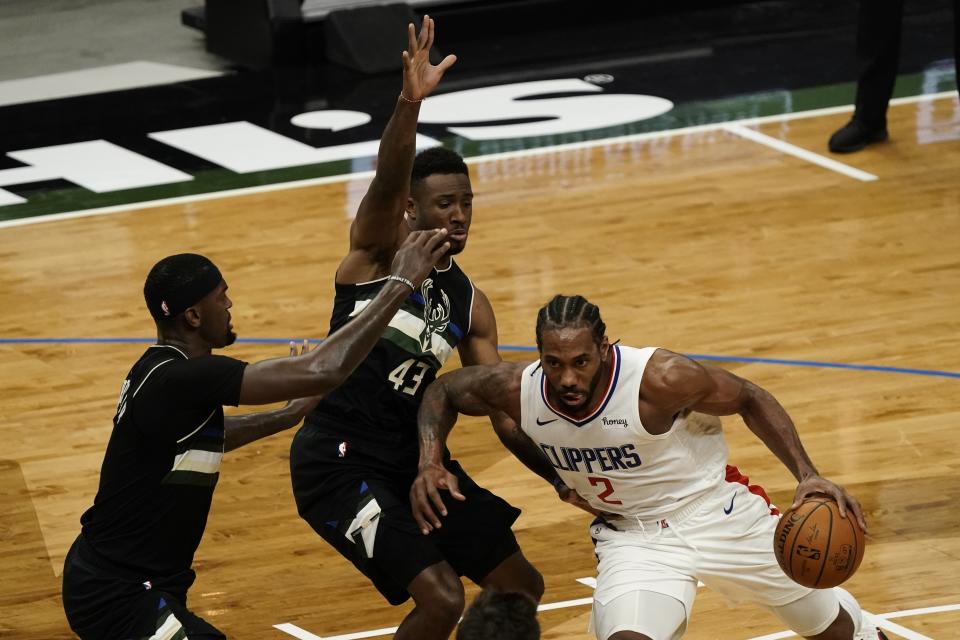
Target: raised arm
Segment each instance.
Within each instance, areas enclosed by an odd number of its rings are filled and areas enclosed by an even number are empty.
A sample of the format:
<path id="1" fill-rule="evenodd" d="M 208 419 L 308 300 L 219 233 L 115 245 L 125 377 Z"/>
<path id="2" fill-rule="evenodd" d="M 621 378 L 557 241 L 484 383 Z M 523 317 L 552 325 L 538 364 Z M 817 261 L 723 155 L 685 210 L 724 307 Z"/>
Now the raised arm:
<path id="1" fill-rule="evenodd" d="M 416 131 L 421 101 L 433 91 L 448 68 L 454 64 L 456 57 L 450 54 L 437 66 L 430 64 L 429 53 L 434 37 L 434 20 L 425 15 L 418 37 L 413 24 L 408 24 L 408 50 L 403 52 L 403 85 L 392 116 L 380 141 L 376 173 L 360 205 L 350 230 L 350 251 L 340 266 L 337 277 L 339 282 L 355 282 L 373 279 L 380 276 L 389 264 L 393 251 L 407 231 L 402 225 L 416 145 Z"/>
<path id="2" fill-rule="evenodd" d="M 263 404 L 325 394 L 341 384 L 368 354 L 401 304 L 430 271 L 435 263 L 449 248 L 445 229 L 411 233 L 394 258 L 390 279 L 367 307 L 354 319 L 305 356 L 271 359 L 252 364 L 246 368 L 241 387 L 240 404 Z"/>
<path id="3" fill-rule="evenodd" d="M 739 414 L 749 429 L 778 457 L 799 482 L 792 507 L 798 506 L 803 499 L 814 493 L 828 494 L 836 500 L 843 516 L 850 507 L 864 531 L 866 526 L 860 504 L 845 489 L 821 476 L 806 452 L 793 422 L 781 404 L 768 392 L 754 383 L 715 366 L 699 363 L 687 357 L 661 349 L 652 356 L 644 375 L 641 386 L 641 411 L 649 410 L 654 423 L 680 412 L 691 410 L 716 416 Z"/>

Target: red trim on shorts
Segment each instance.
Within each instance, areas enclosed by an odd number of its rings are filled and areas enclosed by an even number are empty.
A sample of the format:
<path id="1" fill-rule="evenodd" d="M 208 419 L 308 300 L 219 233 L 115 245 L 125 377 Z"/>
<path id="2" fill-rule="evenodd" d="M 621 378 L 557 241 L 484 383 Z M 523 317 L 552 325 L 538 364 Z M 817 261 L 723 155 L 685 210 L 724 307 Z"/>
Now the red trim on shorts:
<path id="1" fill-rule="evenodd" d="M 749 485 L 749 477 L 743 475 L 737 467 L 730 465 L 726 465 L 726 481 L 732 483 L 739 483 L 747 487 L 749 492 L 762 498 L 766 503 L 770 509 L 772 515 L 780 515 L 779 511 L 772 503 L 765 490 L 760 485 Z"/>

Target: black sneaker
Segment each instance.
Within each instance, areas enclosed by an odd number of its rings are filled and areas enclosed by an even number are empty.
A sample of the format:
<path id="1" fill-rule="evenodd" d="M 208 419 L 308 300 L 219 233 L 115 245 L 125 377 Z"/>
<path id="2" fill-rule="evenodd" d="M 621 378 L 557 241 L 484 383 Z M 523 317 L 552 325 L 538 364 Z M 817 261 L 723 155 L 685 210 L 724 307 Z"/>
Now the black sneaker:
<path id="1" fill-rule="evenodd" d="M 844 126 L 835 132 L 829 140 L 828 146 L 830 151 L 836 153 L 847 153 L 859 151 L 869 144 L 887 140 L 888 132 L 886 128 L 870 129 L 854 118 Z"/>

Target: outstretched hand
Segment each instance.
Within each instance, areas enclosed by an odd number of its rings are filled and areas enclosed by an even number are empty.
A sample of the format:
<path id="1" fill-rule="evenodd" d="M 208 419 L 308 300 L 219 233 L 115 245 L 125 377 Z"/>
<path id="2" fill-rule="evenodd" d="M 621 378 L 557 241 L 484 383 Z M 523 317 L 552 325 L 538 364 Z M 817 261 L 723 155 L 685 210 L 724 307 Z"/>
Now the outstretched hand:
<path id="1" fill-rule="evenodd" d="M 416 34 L 415 27 L 412 23 L 408 24 L 408 49 L 402 53 L 404 67 L 402 97 L 411 102 L 418 102 L 431 94 L 438 84 L 444 74 L 457 60 L 456 55 L 448 55 L 437 65 L 430 65 L 429 55 L 434 39 L 434 20 L 428 16 L 424 16 L 419 35 Z"/>
<path id="2" fill-rule="evenodd" d="M 297 423 L 314 409 L 322 399 L 322 395 L 290 400 L 284 408 L 290 415 L 294 417 Z M 310 345 L 308 340 L 304 339 L 299 348 L 295 341 L 291 341 L 289 345 L 290 351 L 290 356 L 294 357 L 306 355 L 311 349 Z"/>
<path id="3" fill-rule="evenodd" d="M 419 472 L 411 487 L 410 494 L 410 499 L 413 516 L 423 534 L 427 535 L 433 530 L 442 527 L 437 512 L 444 517 L 448 514 L 439 490 L 447 490 L 453 498 L 462 501 L 466 500 L 465 496 L 460 492 L 458 478 L 441 464 L 432 463 L 421 467 Z"/>
<path id="4" fill-rule="evenodd" d="M 851 495 L 842 487 L 819 475 L 811 475 L 801 481 L 797 488 L 794 501 L 790 508 L 791 510 L 797 508 L 806 499 L 815 494 L 822 494 L 832 497 L 838 505 L 841 517 L 847 517 L 847 512 L 851 511 L 856 519 L 862 531 L 867 532 L 867 527 L 861 506 L 858 500 Z"/>

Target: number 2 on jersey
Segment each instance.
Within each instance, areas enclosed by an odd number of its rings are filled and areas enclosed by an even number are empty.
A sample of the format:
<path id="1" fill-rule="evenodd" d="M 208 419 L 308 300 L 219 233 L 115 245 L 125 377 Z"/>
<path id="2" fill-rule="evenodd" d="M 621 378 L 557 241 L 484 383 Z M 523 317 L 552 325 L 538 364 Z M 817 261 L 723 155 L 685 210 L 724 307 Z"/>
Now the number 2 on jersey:
<path id="1" fill-rule="evenodd" d="M 615 499 L 608 499 L 614 491 L 614 489 L 609 479 L 601 477 L 589 476 L 587 478 L 592 486 L 602 485 L 606 488 L 602 492 L 597 495 L 598 499 L 608 504 L 619 505 L 623 505 L 622 501 Z"/>
<path id="2" fill-rule="evenodd" d="M 423 380 L 423 378 L 430 366 L 424 362 L 412 359 L 408 359 L 392 371 L 388 376 L 388 380 L 392 382 L 395 390 L 400 391 L 409 395 L 415 395 Z M 415 364 L 418 370 L 410 376 L 409 381 L 407 379 L 407 374 Z"/>

